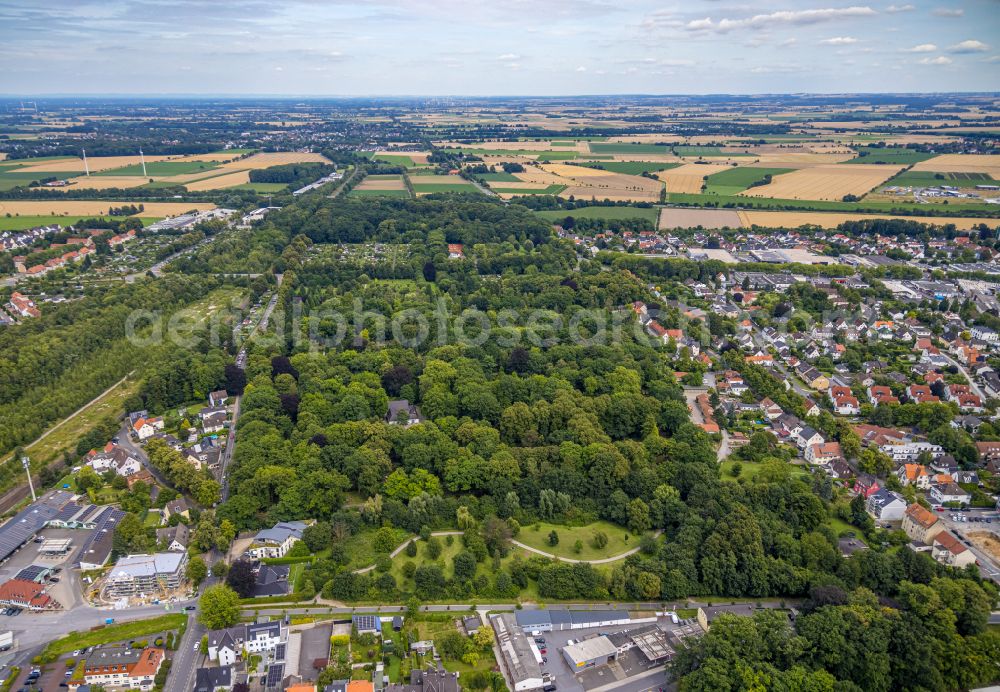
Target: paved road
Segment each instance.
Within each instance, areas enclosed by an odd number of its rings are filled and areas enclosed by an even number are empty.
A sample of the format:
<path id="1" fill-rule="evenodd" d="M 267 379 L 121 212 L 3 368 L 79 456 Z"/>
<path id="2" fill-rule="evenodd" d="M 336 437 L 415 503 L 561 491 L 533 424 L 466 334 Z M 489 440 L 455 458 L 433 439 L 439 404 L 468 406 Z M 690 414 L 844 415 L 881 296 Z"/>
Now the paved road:
<path id="1" fill-rule="evenodd" d="M 196 672 L 202 653 L 194 650 L 207 630 L 197 621 L 195 614 L 191 613 L 188 620 L 187 628 L 174 656 L 168 678 L 164 687 L 164 692 L 190 692 L 194 687 Z"/>

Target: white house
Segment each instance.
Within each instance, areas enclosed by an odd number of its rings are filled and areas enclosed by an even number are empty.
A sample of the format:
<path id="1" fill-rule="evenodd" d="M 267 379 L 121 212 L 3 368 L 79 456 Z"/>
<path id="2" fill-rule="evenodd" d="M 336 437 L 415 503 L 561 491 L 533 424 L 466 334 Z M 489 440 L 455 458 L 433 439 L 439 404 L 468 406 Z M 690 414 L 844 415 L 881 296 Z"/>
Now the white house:
<path id="1" fill-rule="evenodd" d="M 298 521 L 280 522 L 271 528 L 260 531 L 254 538 L 251 546 L 247 549 L 246 554 L 253 559 L 280 558 L 285 556 L 295 542 L 301 539 L 303 531 L 307 527 L 306 523 Z"/>
<path id="2" fill-rule="evenodd" d="M 139 418 L 132 423 L 133 430 L 140 440 L 146 440 L 160 430 L 164 430 L 164 423 L 162 418 L 157 417 L 155 418 Z"/>
<path id="3" fill-rule="evenodd" d="M 252 654 L 272 653 L 278 645 L 287 640 L 287 631 L 280 620 L 238 625 L 230 628 L 208 632 L 208 656 L 210 660 L 219 662 L 220 667 L 234 664 L 243 651 Z"/>
<path id="4" fill-rule="evenodd" d="M 973 338 L 990 343 L 996 343 L 1000 342 L 1000 335 L 994 330 L 988 327 L 981 325 L 974 325 L 970 331 Z"/>
<path id="5" fill-rule="evenodd" d="M 971 495 L 955 483 L 934 484 L 930 489 L 929 495 L 931 502 L 938 504 L 943 504 L 949 502 L 961 503 L 967 505 L 971 500 Z"/>
<path id="6" fill-rule="evenodd" d="M 901 521 L 907 508 L 907 504 L 904 498 L 898 493 L 883 488 L 873 493 L 867 498 L 866 505 L 867 512 L 876 519 L 882 521 Z"/>
<path id="7" fill-rule="evenodd" d="M 879 447 L 880 450 L 891 458 L 897 463 L 904 463 L 917 461 L 920 456 L 925 452 L 929 454 L 933 460 L 943 456 L 944 452 L 943 447 L 927 442 L 909 442 L 901 444 L 884 444 Z"/>
<path id="8" fill-rule="evenodd" d="M 127 477 L 137 473 L 141 470 L 141 463 L 126 450 L 110 443 L 100 452 L 89 454 L 86 464 L 99 473 L 109 470 L 113 470 L 120 476 Z"/>

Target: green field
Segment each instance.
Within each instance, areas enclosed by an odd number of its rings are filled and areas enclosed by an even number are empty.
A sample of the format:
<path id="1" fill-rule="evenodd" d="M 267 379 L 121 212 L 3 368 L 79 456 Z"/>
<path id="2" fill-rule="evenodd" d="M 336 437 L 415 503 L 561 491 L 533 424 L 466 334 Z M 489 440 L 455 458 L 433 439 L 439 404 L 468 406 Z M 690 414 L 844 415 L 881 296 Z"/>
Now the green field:
<path id="1" fill-rule="evenodd" d="M 775 176 L 789 172 L 794 169 L 780 168 L 763 168 L 737 167 L 708 176 L 707 181 L 706 194 L 727 195 L 734 195 L 745 190 L 756 182 L 764 180 L 765 176 L 769 174 Z"/>
<path id="2" fill-rule="evenodd" d="M 568 186 L 564 185 L 552 184 L 543 189 L 519 189 L 496 187 L 490 188 L 495 192 L 501 194 L 530 195 L 556 195 L 563 191 Z"/>
<path id="3" fill-rule="evenodd" d="M 596 206 L 591 206 L 568 210 L 548 210 L 534 212 L 539 216 L 550 221 L 560 221 L 569 216 L 576 218 L 599 219 L 615 220 L 629 218 L 640 218 L 655 226 L 658 218 L 659 209 L 654 207 L 645 208 L 616 206 L 612 207 Z"/>
<path id="4" fill-rule="evenodd" d="M 864 212 L 869 211 L 883 213 L 896 211 L 905 215 L 907 210 L 933 210 L 947 212 L 942 215 L 959 216 L 968 211 L 987 211 L 996 214 L 998 210 L 995 205 L 981 204 L 967 204 L 947 206 L 942 204 L 924 204 L 897 202 L 877 202 L 865 201 L 857 203 L 828 201 L 778 199 L 700 194 L 668 193 L 667 203 L 692 206 L 707 206 L 723 208 L 727 204 L 732 208 L 757 209 Z M 930 223 L 934 223 L 934 216 L 914 216 L 914 220 Z M 984 217 L 984 222 L 991 223 L 991 218 Z"/>
<path id="5" fill-rule="evenodd" d="M 425 183 L 415 180 L 412 181 L 415 193 L 430 193 L 453 192 L 460 192 L 464 193 L 473 192 L 479 192 L 478 188 L 470 184 Z"/>
<path id="6" fill-rule="evenodd" d="M 609 162 L 581 162 L 581 165 L 592 168 L 606 170 L 612 172 L 633 175 L 640 175 L 643 173 L 647 173 L 672 169 L 682 164 L 676 163 L 629 162 L 607 161 Z"/>
<path id="7" fill-rule="evenodd" d="M 410 194 L 408 190 L 362 190 L 354 189 L 348 195 L 352 197 L 384 197 L 409 198 Z"/>
<path id="8" fill-rule="evenodd" d="M 929 186 L 949 185 L 959 187 L 974 187 L 979 184 L 989 184 L 995 182 L 987 173 L 937 173 L 930 171 L 910 171 L 903 172 L 887 181 L 884 185 L 893 186 Z"/>
<path id="9" fill-rule="evenodd" d="M 579 153 L 575 151 L 547 151 L 538 153 L 538 161 L 545 161 L 571 160 L 580 157 Z"/>
<path id="10" fill-rule="evenodd" d="M 19 186 L 28 186 L 31 182 L 43 179 L 53 178 L 61 180 L 81 175 L 77 172 L 18 172 L 17 168 L 11 169 L 4 169 L 0 168 L 0 191 L 10 190 Z"/>
<path id="11" fill-rule="evenodd" d="M 515 540 L 532 547 L 554 555 L 574 559 L 590 560 L 603 559 L 616 556 L 638 546 L 640 537 L 623 527 L 604 521 L 598 521 L 584 526 L 576 527 L 540 522 L 522 527 Z M 592 540 L 596 531 L 604 532 L 608 539 L 607 544 L 599 549 L 592 546 Z M 549 544 L 549 533 L 554 530 L 558 534 L 559 542 L 554 547 Z M 583 547 L 579 553 L 575 552 L 574 545 L 577 540 L 582 541 Z"/>
<path id="12" fill-rule="evenodd" d="M 177 175 L 184 175 L 217 169 L 218 163 L 206 161 L 157 161 L 146 163 L 146 177 L 163 177 Z M 140 163 L 93 173 L 96 176 L 143 176 L 143 168 Z"/>
<path id="13" fill-rule="evenodd" d="M 706 146 L 680 145 L 672 147 L 677 155 L 685 157 L 740 157 L 753 156 L 753 154 L 741 153 L 732 153 L 724 152 L 720 147 Z"/>
<path id="14" fill-rule="evenodd" d="M 374 155 L 371 159 L 388 163 L 408 167 L 414 167 L 418 165 L 409 156 L 401 155 L 393 155 L 380 153 Z"/>
<path id="15" fill-rule="evenodd" d="M 477 177 L 488 183 L 499 182 L 520 182 L 520 179 L 510 173 L 502 172 L 492 173 L 478 175 Z"/>
<path id="16" fill-rule="evenodd" d="M 283 183 L 248 183 L 246 184 L 238 185 L 228 189 L 242 189 L 253 190 L 262 193 L 274 193 L 281 192 L 287 189 L 288 185 Z"/>
<path id="17" fill-rule="evenodd" d="M 592 143 L 589 145 L 591 152 L 599 154 L 620 154 L 624 155 L 635 154 L 657 154 L 670 155 L 672 146 L 665 144 L 614 143 Z"/>
<path id="18" fill-rule="evenodd" d="M 96 217 L 95 215 L 75 216 L 48 215 L 40 216 L 0 216 L 0 231 L 9 230 L 20 230 L 57 223 L 64 226 L 75 224 L 84 219 L 102 218 L 108 219 L 113 217 Z M 147 226 L 159 220 L 159 218 L 141 218 L 143 225 Z"/>
<path id="19" fill-rule="evenodd" d="M 878 163 L 897 164 L 915 164 L 933 158 L 935 154 L 920 152 L 900 147 L 885 148 L 881 147 L 857 147 L 858 156 L 844 163 L 853 164 L 874 164 Z"/>

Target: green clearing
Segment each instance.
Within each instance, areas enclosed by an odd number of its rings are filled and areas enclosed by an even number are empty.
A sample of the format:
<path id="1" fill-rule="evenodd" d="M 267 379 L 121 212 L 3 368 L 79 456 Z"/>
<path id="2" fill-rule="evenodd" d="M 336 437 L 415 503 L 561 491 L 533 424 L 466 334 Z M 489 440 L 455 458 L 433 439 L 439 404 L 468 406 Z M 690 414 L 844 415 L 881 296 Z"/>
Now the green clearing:
<path id="1" fill-rule="evenodd" d="M 638 546 L 640 537 L 625 528 L 606 521 L 598 521 L 587 525 L 576 527 L 540 522 L 522 527 L 515 540 L 542 551 L 561 557 L 585 560 L 603 559 L 616 556 Z M 591 544 L 596 531 L 604 532 L 608 540 L 605 547 L 598 549 Z M 558 534 L 559 542 L 554 546 L 549 545 L 548 535 L 554 530 Z M 582 550 L 578 553 L 574 551 L 574 545 L 577 540 L 583 541 Z"/>
<path id="2" fill-rule="evenodd" d="M 644 173 L 648 173 L 672 169 L 682 165 L 678 163 L 629 162 L 609 161 L 607 162 L 582 162 L 581 165 L 591 168 L 606 170 L 612 172 L 633 175 L 640 175 Z"/>
<path id="3" fill-rule="evenodd" d="M 262 193 L 276 193 L 285 191 L 289 185 L 281 183 L 245 183 L 247 184 L 238 185 L 228 189 L 240 189 L 251 190 Z"/>
<path id="4" fill-rule="evenodd" d="M 556 195 L 566 189 L 566 185 L 553 184 L 544 188 L 532 189 L 520 189 L 496 187 L 490 188 L 495 192 L 499 194 L 528 195 Z"/>
<path id="5" fill-rule="evenodd" d="M 755 183 L 764 181 L 766 175 L 776 176 L 788 172 L 794 169 L 782 168 L 763 168 L 737 167 L 708 176 L 707 181 L 706 194 L 725 195 L 734 195 L 745 190 Z"/>
<path id="6" fill-rule="evenodd" d="M 858 156 L 844 163 L 851 164 L 875 164 L 879 163 L 894 164 L 915 164 L 933 158 L 937 155 L 899 147 L 857 147 Z"/>
<path id="7" fill-rule="evenodd" d="M 158 528 L 162 526 L 162 515 L 157 512 L 148 511 L 143 519 L 143 526 L 149 528 Z"/>
<path id="8" fill-rule="evenodd" d="M 217 168 L 217 163 L 205 161 L 157 161 L 146 163 L 146 177 L 163 177 L 177 175 L 183 175 L 211 171 Z M 144 176 L 142 164 L 134 164 L 126 166 L 101 171 L 93 174 L 95 176 Z"/>
<path id="9" fill-rule="evenodd" d="M 623 155 L 638 154 L 656 154 L 667 155 L 671 154 L 671 146 L 666 144 L 613 143 L 591 143 L 589 146 L 591 152 L 599 154 L 619 154 Z"/>
<path id="10" fill-rule="evenodd" d="M 754 154 L 740 153 L 731 153 L 723 151 L 720 147 L 710 146 L 684 145 L 673 146 L 673 150 L 677 155 L 685 157 L 743 157 L 754 156 Z"/>
<path id="11" fill-rule="evenodd" d="M 85 632 L 73 632 L 48 644 L 40 656 L 43 660 L 53 660 L 60 655 L 87 647 L 116 642 L 178 629 L 187 623 L 187 615 L 182 613 L 164 615 L 149 619 L 139 620 L 95 628 Z"/>
<path id="12" fill-rule="evenodd" d="M 741 478 L 753 481 L 764 469 L 764 465 L 760 463 L 746 462 L 732 459 L 728 459 L 720 463 L 720 480 L 734 482 Z M 800 466 L 791 466 L 790 475 L 794 478 L 806 478 L 810 475 L 807 470 Z M 740 475 L 734 477 L 732 474 L 732 469 L 735 463 L 740 463 Z"/>
<path id="13" fill-rule="evenodd" d="M 492 173 L 478 175 L 477 177 L 488 183 L 499 182 L 522 182 L 516 176 L 510 173 L 502 172 Z"/>
<path id="14" fill-rule="evenodd" d="M 374 564 L 377 554 L 372 545 L 372 541 L 375 531 L 364 531 L 353 535 L 344 541 L 345 552 L 350 558 L 349 569 L 357 569 L 367 567 Z M 395 529 L 396 537 L 394 544 L 394 548 L 400 544 L 412 534 L 402 529 Z M 325 556 L 323 552 L 317 556 Z"/>
<path id="15" fill-rule="evenodd" d="M 569 216 L 576 218 L 599 219 L 616 220 L 630 218 L 642 218 L 654 226 L 657 222 L 659 210 L 655 207 L 645 208 L 618 206 L 611 207 L 595 206 L 566 210 L 547 210 L 534 212 L 539 216 L 550 221 L 560 221 Z"/>
<path id="16" fill-rule="evenodd" d="M 82 215 L 65 216 L 59 215 L 50 215 L 36 216 L 29 215 L 25 216 L 0 216 L 0 231 L 9 230 L 22 230 L 57 223 L 63 226 L 73 225 L 83 220 L 98 218 L 108 219 L 113 218 L 108 216 Z M 161 219 L 157 218 L 139 218 L 145 227 Z"/>
<path id="17" fill-rule="evenodd" d="M 363 190 L 355 189 L 350 191 L 348 196 L 353 197 L 386 197 L 409 198 L 410 194 L 408 190 Z"/>

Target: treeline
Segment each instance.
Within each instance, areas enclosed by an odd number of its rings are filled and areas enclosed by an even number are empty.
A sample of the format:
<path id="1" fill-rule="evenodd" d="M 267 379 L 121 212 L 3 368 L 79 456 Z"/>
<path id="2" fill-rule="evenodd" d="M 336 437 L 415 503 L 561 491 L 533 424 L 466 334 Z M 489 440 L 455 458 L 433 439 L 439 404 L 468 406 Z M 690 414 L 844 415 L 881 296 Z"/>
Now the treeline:
<path id="1" fill-rule="evenodd" d="M 298 163 L 271 167 L 264 169 L 255 169 L 250 171 L 250 181 L 264 183 L 308 183 L 335 171 L 337 167 L 320 163 Z"/>

